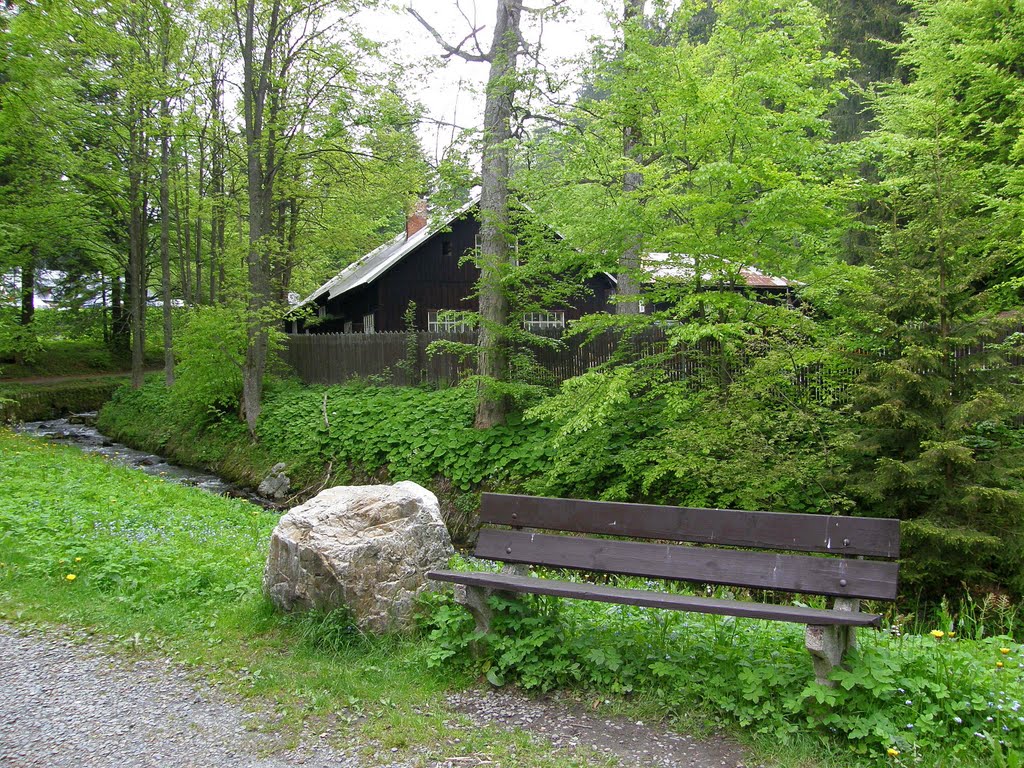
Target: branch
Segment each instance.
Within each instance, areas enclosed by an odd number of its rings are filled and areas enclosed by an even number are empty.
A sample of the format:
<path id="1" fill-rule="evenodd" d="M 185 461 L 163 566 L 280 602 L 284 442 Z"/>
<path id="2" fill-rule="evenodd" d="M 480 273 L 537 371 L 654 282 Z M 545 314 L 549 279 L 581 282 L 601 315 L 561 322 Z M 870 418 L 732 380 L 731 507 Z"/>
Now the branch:
<path id="1" fill-rule="evenodd" d="M 455 46 L 448 43 L 433 26 L 422 17 L 412 6 L 408 6 L 407 10 L 432 36 L 436 41 L 446 52 L 443 58 L 449 58 L 454 55 L 468 62 L 478 62 L 485 63 L 490 62 L 491 56 L 483 53 L 476 37 L 477 33 L 483 29 L 483 27 L 474 28 L 466 37 Z M 477 54 L 465 52 L 462 47 L 471 39 L 476 43 Z"/>

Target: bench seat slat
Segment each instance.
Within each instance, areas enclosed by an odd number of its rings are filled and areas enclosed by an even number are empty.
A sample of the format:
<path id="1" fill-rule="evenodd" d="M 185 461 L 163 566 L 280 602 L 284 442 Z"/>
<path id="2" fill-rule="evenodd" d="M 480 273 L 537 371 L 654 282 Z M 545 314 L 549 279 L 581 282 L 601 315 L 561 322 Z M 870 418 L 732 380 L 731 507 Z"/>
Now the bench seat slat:
<path id="1" fill-rule="evenodd" d="M 893 600 L 896 594 L 898 567 L 896 563 L 712 548 L 658 543 L 585 538 L 485 528 L 480 532 L 475 555 L 487 559 L 637 576 L 673 579 L 760 589 L 860 598 Z"/>
<path id="2" fill-rule="evenodd" d="M 689 596 L 607 586 L 519 576 L 500 573 L 464 572 L 445 570 L 427 572 L 428 579 L 512 592 L 544 594 L 561 597 L 692 612 L 817 625 L 876 626 L 882 621 L 880 615 L 846 611 L 828 610 Z"/>
<path id="3" fill-rule="evenodd" d="M 900 529 L 898 520 L 795 513 L 754 512 L 738 510 L 693 508 L 484 493 L 481 502 L 482 523 L 573 532 L 769 549 L 801 551 L 895 559 L 899 556 Z"/>

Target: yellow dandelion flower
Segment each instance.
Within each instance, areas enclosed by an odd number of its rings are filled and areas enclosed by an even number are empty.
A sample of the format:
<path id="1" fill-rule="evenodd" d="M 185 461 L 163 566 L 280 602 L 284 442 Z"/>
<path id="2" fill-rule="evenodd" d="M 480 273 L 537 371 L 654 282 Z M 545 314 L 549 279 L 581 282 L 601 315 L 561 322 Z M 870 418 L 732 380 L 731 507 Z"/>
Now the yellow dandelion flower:
<path id="1" fill-rule="evenodd" d="M 1009 654 L 1011 649 L 1003 647 L 1001 648 L 1000 649 L 1000 653 L 1004 654 L 1005 655 Z"/>
<path id="2" fill-rule="evenodd" d="M 82 561 L 82 557 L 76 557 L 75 559 L 74 557 L 74 562 L 79 563 Z"/>
<path id="3" fill-rule="evenodd" d="M 887 752 L 888 756 L 894 758 L 900 756 L 900 751 L 893 747 L 888 747 Z"/>
<path id="4" fill-rule="evenodd" d="M 941 630 L 935 629 L 937 630 L 933 630 L 929 633 L 934 637 L 937 638 L 941 638 L 945 636 L 945 632 Z"/>
<path id="5" fill-rule="evenodd" d="M 1001 661 L 997 661 L 996 663 L 996 667 L 998 668 L 1002 668 L 1004 667 L 1004 663 Z"/>
<path id="6" fill-rule="evenodd" d="M 955 634 L 957 633 L 950 631 L 947 636 L 951 638 L 955 637 Z"/>
<path id="7" fill-rule="evenodd" d="M 70 581 L 74 581 L 77 577 L 75 573 L 71 573 L 66 575 L 65 579 L 70 582 Z"/>

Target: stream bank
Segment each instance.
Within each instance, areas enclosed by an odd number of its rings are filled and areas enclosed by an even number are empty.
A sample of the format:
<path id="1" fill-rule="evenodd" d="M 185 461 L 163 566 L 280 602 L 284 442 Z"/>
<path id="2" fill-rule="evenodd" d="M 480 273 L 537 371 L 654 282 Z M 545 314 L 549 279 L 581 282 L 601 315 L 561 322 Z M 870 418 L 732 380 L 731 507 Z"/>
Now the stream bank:
<path id="1" fill-rule="evenodd" d="M 98 411 L 110 399 L 116 390 L 127 382 L 127 377 L 122 375 L 90 375 L 81 377 L 71 377 L 38 381 L 12 379 L 0 381 L 0 423 L 25 422 L 52 419 L 80 412 Z"/>
<path id="2" fill-rule="evenodd" d="M 45 439 L 51 442 L 75 447 L 88 454 L 99 454 L 117 465 L 140 470 L 150 475 L 182 485 L 196 487 L 214 494 L 244 499 L 267 509 L 279 510 L 279 505 L 247 488 L 227 481 L 216 475 L 200 469 L 178 465 L 157 454 L 134 449 L 113 440 L 99 431 L 95 425 L 97 412 L 86 412 L 62 418 L 25 422 L 15 426 L 15 432 Z"/>

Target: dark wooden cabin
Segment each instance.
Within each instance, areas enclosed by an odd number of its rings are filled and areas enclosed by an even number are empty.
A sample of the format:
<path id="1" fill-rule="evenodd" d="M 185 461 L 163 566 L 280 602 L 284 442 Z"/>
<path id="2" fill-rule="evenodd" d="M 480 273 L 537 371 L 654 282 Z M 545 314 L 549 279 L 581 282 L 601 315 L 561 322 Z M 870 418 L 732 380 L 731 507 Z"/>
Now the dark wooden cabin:
<path id="1" fill-rule="evenodd" d="M 347 267 L 299 304 L 312 310 L 316 320 L 293 319 L 287 322 L 287 331 L 294 333 L 360 333 L 409 331 L 404 317 L 411 302 L 415 304 L 415 329 L 427 331 L 462 330 L 457 311 L 478 311 L 478 302 L 473 295 L 480 272 L 471 259 L 463 259 L 467 252 L 475 249 L 479 229 L 477 197 L 445 221 L 428 222 L 424 205 L 410 215 L 404 232 Z M 527 328 L 544 329 L 557 328 L 584 315 L 609 310 L 615 287 L 614 279 L 605 273 L 584 280 L 585 288 L 571 304 L 547 307 L 524 316 L 523 323 Z"/>

